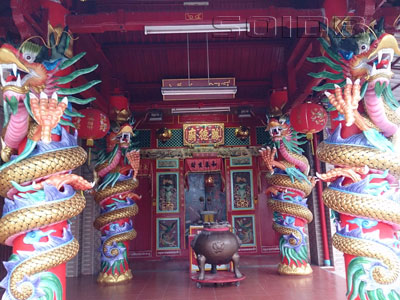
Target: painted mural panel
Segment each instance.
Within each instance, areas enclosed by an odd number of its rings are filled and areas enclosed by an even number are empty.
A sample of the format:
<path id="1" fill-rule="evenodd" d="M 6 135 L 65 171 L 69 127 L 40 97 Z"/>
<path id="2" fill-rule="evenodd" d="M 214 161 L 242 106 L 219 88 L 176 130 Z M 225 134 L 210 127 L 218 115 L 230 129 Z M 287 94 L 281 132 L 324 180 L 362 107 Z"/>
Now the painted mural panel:
<path id="1" fill-rule="evenodd" d="M 230 160 L 230 164 L 232 167 L 241 166 L 252 166 L 252 157 L 250 156 L 242 156 L 240 157 L 231 157 Z"/>
<path id="2" fill-rule="evenodd" d="M 176 172 L 166 172 L 164 173 L 157 173 L 157 213 L 172 213 L 179 212 L 179 174 Z"/>
<path id="3" fill-rule="evenodd" d="M 232 218 L 234 230 L 235 232 L 242 242 L 242 247 L 251 246 L 256 246 L 255 232 L 254 215 L 241 215 L 239 216 L 233 216 Z"/>
<path id="4" fill-rule="evenodd" d="M 179 160 L 175 159 L 158 159 L 156 165 L 158 170 L 159 169 L 175 169 L 179 168 Z"/>
<path id="5" fill-rule="evenodd" d="M 246 210 L 254 208 L 253 203 L 253 191 L 252 174 L 252 170 L 231 170 L 231 180 L 232 210 Z"/>
<path id="6" fill-rule="evenodd" d="M 157 249 L 160 250 L 175 249 L 179 249 L 180 247 L 179 221 L 179 218 L 157 218 Z"/>

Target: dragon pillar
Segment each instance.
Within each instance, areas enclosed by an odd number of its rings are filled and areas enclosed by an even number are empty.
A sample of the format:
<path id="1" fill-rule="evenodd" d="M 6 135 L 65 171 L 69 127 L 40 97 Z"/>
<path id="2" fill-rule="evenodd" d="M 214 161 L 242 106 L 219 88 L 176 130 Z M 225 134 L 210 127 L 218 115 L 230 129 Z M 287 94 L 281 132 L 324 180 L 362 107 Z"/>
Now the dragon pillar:
<path id="1" fill-rule="evenodd" d="M 352 300 L 357 299 L 400 299 L 400 261 L 399 242 L 397 233 L 400 223 L 400 195 L 399 191 L 400 163 L 399 146 L 400 122 L 399 105 L 392 92 L 390 82 L 392 77 L 391 64 L 394 54 L 400 54 L 396 39 L 383 31 L 383 18 L 373 26 L 359 26 L 352 24 L 342 23 L 340 34 L 329 28 L 327 38 L 321 38 L 321 43 L 327 55 L 308 59 L 315 63 L 324 63 L 330 71 L 310 75 L 316 77 L 323 76 L 329 81 L 323 85 L 313 88 L 317 91 L 325 91 L 331 109 L 337 111 L 341 124 L 318 146 L 317 154 L 320 159 L 336 166 L 325 174 L 318 174 L 319 178 L 330 183 L 323 193 L 324 203 L 334 211 L 337 229 L 333 239 L 333 245 L 344 253 L 347 277 L 347 298 Z M 336 80 L 335 84 L 328 80 Z M 352 126 L 352 131 L 347 130 Z"/>
<path id="2" fill-rule="evenodd" d="M 0 286 L 6 289 L 3 299 L 65 299 L 65 263 L 76 255 L 79 249 L 79 245 L 72 235 L 68 220 L 81 212 L 85 205 L 85 199 L 81 193 L 75 190 L 86 190 L 92 188 L 92 184 L 71 172 L 86 161 L 86 153 L 77 143 L 77 132 L 72 129 L 71 117 L 80 115 L 73 112 L 71 103 L 87 103 L 95 99 L 79 99 L 71 95 L 88 89 L 100 81 L 93 81 L 84 86 L 72 89 L 59 86 L 68 83 L 77 77 L 93 70 L 98 66 L 79 70 L 62 77 L 55 74 L 75 64 L 85 53 L 70 58 L 65 55 L 71 41 L 71 34 L 61 29 L 58 35 L 56 31 L 49 32 L 49 45 L 43 47 L 25 40 L 17 51 L 11 44 L 3 44 L 0 49 L 0 77 L 3 94 L 4 122 L 1 156 L 4 163 L 0 166 L 0 195 L 6 198 L 0 223 L 0 242 L 13 247 L 13 253 L 8 261 L 4 263 L 8 275 L 0 282 Z"/>
<path id="3" fill-rule="evenodd" d="M 273 211 L 273 229 L 282 235 L 279 242 L 281 261 L 278 267 L 278 273 L 286 275 L 306 275 L 313 272 L 308 262 L 308 250 L 304 228 L 313 218 L 311 211 L 307 208 L 306 199 L 314 185 L 313 179 L 307 176 L 309 171 L 309 165 L 307 159 L 301 154 L 303 150 L 299 147 L 303 142 L 297 140 L 303 136 L 292 129 L 288 119 L 282 116 L 279 120 L 275 119 L 270 119 L 267 127 L 275 145 L 273 149 L 269 148 L 260 150 L 261 155 L 270 173 L 267 177 L 267 182 L 269 186 L 266 191 L 268 198 L 268 205 Z M 279 152 L 278 160 L 274 159 L 277 153 L 277 148 Z"/>
<path id="4" fill-rule="evenodd" d="M 94 223 L 95 228 L 101 231 L 101 270 L 97 280 L 100 283 L 113 284 L 123 282 L 132 279 L 132 273 L 128 264 L 128 260 L 129 242 L 136 237 L 136 232 L 133 227 L 132 217 L 138 213 L 138 205 L 134 202 L 141 198 L 133 190 L 139 185 L 136 177 L 139 170 L 140 160 L 140 154 L 138 150 L 132 150 L 134 145 L 132 141 L 134 134 L 133 129 L 134 119 L 130 116 L 129 109 L 125 108 L 111 111 L 112 125 L 112 130 L 106 137 L 107 146 L 99 153 L 95 170 L 95 176 L 101 180 L 96 190 L 94 197 L 95 201 L 100 205 L 101 211 L 99 216 Z"/>

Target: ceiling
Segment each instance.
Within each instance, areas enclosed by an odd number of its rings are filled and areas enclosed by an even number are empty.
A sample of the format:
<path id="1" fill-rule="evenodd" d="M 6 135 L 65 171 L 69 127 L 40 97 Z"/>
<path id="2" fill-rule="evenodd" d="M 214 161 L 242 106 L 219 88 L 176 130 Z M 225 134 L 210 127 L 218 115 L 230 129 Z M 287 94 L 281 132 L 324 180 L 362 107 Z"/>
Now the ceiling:
<path id="1" fill-rule="evenodd" d="M 229 106 L 239 106 L 248 105 L 266 108 L 271 89 L 281 89 L 288 86 L 287 63 L 304 29 L 295 27 L 291 33 L 285 24 L 278 24 L 276 31 L 271 34 L 272 29 L 267 30 L 265 21 L 254 25 L 257 30 L 257 36 L 251 33 L 242 33 L 216 34 L 210 33 L 145 35 L 143 26 L 150 25 L 202 24 L 209 24 L 223 18 L 228 18 L 234 22 L 252 21 L 253 16 L 274 16 L 278 19 L 285 15 L 322 15 L 321 1 L 305 1 L 300 5 L 298 1 L 291 0 L 275 1 L 261 1 L 257 0 L 245 1 L 200 1 L 195 3 L 208 5 L 187 5 L 188 1 L 120 1 L 90 0 L 85 2 L 75 1 L 69 3 L 77 15 L 67 19 L 71 30 L 80 38 L 76 44 L 76 51 L 88 51 L 86 64 L 97 61 L 100 65 L 96 76 L 101 77 L 108 86 L 103 88 L 103 93 L 110 93 L 116 87 L 125 92 L 136 110 L 145 110 L 151 108 L 167 108 L 184 106 L 215 105 L 216 101 L 211 98 L 200 103 L 194 101 L 168 102 L 162 101 L 161 86 L 163 79 L 188 78 L 211 78 L 232 77 L 236 79 L 237 90 L 236 99 L 229 101 Z M 202 15 L 200 20 L 187 22 L 187 14 L 198 14 Z"/>
<path id="2" fill-rule="evenodd" d="M 70 13 L 66 19 L 70 29 L 78 39 L 74 42 L 75 53 L 87 52 L 86 58 L 80 61 L 80 68 L 99 63 L 99 67 L 93 74 L 87 75 L 85 80 L 101 79 L 102 83 L 93 91 L 101 107 L 106 110 L 107 100 L 116 88 L 123 92 L 129 99 L 134 110 L 145 111 L 152 108 L 169 109 L 173 107 L 208 106 L 219 104 L 233 107 L 242 106 L 253 106 L 265 109 L 272 89 L 280 89 L 288 87 L 288 62 L 304 30 L 301 26 L 294 25 L 292 32 L 288 29 L 289 23 L 283 16 L 323 15 L 321 0 L 309 0 L 300 2 L 295 0 L 264 1 L 258 0 L 241 1 L 237 0 L 193 1 L 171 0 L 120 0 L 116 1 L 102 0 L 62 0 L 62 4 L 69 9 Z M 215 101 L 212 97 L 208 100 L 167 102 L 162 100 L 161 87 L 162 79 L 183 79 L 188 78 L 219 78 L 232 77 L 236 79 L 237 90 L 236 99 Z M 21 15 L 27 24 L 9 24 L 7 31 L 29 37 L 47 24 L 41 19 L 42 7 L 31 8 L 31 2 L 24 0 L 5 0 L 0 3 L 0 18 L 11 20 L 22 19 L 15 16 Z M 209 33 L 144 35 L 144 25 L 155 25 L 213 24 L 221 20 L 225 23 L 249 22 L 252 32 L 219 34 Z M 276 31 L 265 19 L 274 16 L 277 20 Z M 189 20 L 193 16 L 202 16 L 194 20 Z M 30 20 L 33 28 L 27 28 Z"/>
<path id="3" fill-rule="evenodd" d="M 76 53 L 83 51 L 87 52 L 86 58 L 80 61 L 82 67 L 99 63 L 99 67 L 93 74 L 87 75 L 85 80 L 102 79 L 102 84 L 92 90 L 100 107 L 107 109 L 108 99 L 116 87 L 127 95 L 134 110 L 145 111 L 154 108 L 168 110 L 174 107 L 208 106 L 225 104 L 232 107 L 249 106 L 265 110 L 272 90 L 288 87 L 290 103 L 302 102 L 309 94 L 312 86 L 319 83 L 306 74 L 318 71 L 317 66 L 306 61 L 307 56 L 319 55 L 319 44 L 315 38 L 304 38 L 306 25 L 298 21 L 305 16 L 324 17 L 323 0 L 307 0 L 303 1 L 291 0 L 210 0 L 206 1 L 180 0 L 85 0 L 60 0 L 70 13 L 66 17 L 67 24 L 77 39 L 74 44 Z M 163 101 L 161 93 L 161 83 L 163 79 L 189 78 L 208 78 L 232 77 L 236 78 L 237 92 L 235 100 L 174 101 L 174 103 Z M 0 6 L 0 35 L 5 37 L 5 31 L 28 36 L 30 32 L 45 33 L 47 22 L 46 13 L 41 6 L 32 7 L 32 2 L 28 0 L 2 0 Z M 246 33 L 212 34 L 214 33 L 144 35 L 144 25 L 159 25 L 211 24 L 225 22 L 249 22 L 251 31 Z M 22 26 L 20 15 L 25 22 Z M 315 22 L 310 30 L 315 29 Z M 270 25 L 276 22 L 276 27 Z M 275 21 L 271 22 L 273 16 Z"/>

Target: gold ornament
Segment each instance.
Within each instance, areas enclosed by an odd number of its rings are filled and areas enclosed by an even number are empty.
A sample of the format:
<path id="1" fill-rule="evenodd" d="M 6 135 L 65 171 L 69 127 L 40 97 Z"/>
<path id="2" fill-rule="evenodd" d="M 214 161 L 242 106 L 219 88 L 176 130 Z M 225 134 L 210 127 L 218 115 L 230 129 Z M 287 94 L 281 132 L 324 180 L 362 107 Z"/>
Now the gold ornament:
<path id="1" fill-rule="evenodd" d="M 289 266 L 285 264 L 281 264 L 281 262 L 278 266 L 278 273 L 284 275 L 308 275 L 313 273 L 311 266 L 308 263 L 305 265 L 298 267 L 294 265 Z"/>
<path id="2" fill-rule="evenodd" d="M 164 128 L 159 129 L 156 131 L 157 139 L 158 139 L 163 143 L 164 143 L 169 140 L 172 136 L 172 132 L 171 130 L 164 127 Z"/>
<path id="3" fill-rule="evenodd" d="M 248 127 L 242 125 L 235 129 L 235 136 L 239 139 L 243 141 L 247 139 L 249 136 L 250 132 Z"/>
<path id="4" fill-rule="evenodd" d="M 101 273 L 98 275 L 97 282 L 103 284 L 113 284 L 120 283 L 131 280 L 133 277 L 131 270 L 130 269 L 125 272 L 126 273 L 120 274 L 117 273 L 113 275 L 105 273 Z"/>

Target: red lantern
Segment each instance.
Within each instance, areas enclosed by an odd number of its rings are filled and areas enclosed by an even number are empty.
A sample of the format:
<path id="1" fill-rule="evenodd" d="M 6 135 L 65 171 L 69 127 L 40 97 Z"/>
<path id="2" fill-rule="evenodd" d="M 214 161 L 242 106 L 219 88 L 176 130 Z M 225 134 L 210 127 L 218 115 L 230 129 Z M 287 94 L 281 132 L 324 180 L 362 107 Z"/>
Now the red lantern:
<path id="1" fill-rule="evenodd" d="M 282 110 L 288 100 L 288 96 L 287 89 L 282 89 L 284 90 L 278 91 L 273 90 L 270 96 L 269 103 L 269 115 L 272 116 L 278 116 L 282 115 Z"/>
<path id="2" fill-rule="evenodd" d="M 115 89 L 112 96 L 110 97 L 109 104 L 109 111 L 110 119 L 119 123 L 123 123 L 127 121 L 131 114 L 129 107 L 129 102 L 128 98 L 124 96 L 122 92 L 119 91 L 119 89 Z"/>
<path id="3" fill-rule="evenodd" d="M 311 138 L 313 133 L 316 133 L 320 131 L 326 126 L 328 118 L 326 111 L 323 106 L 313 103 L 303 103 L 291 109 L 290 114 L 290 121 L 292 128 L 298 132 L 307 134 L 307 138 Z"/>
<path id="4" fill-rule="evenodd" d="M 86 139 L 86 145 L 91 148 L 94 144 L 94 140 L 102 138 L 107 134 L 110 128 L 110 123 L 108 118 L 101 110 L 91 108 L 87 108 L 79 111 L 80 114 L 84 115 L 84 117 L 78 118 L 73 118 L 72 121 L 78 131 L 78 136 L 83 139 Z"/>
<path id="5" fill-rule="evenodd" d="M 89 152 L 88 163 L 89 164 L 91 160 L 91 149 L 94 145 L 94 140 L 102 138 L 107 134 L 110 128 L 110 122 L 107 116 L 101 110 L 91 108 L 88 108 L 78 111 L 81 114 L 85 116 L 80 118 L 77 117 L 72 119 L 72 121 L 78 131 L 78 136 L 83 139 L 86 139 L 86 144 L 89 148 Z"/>

